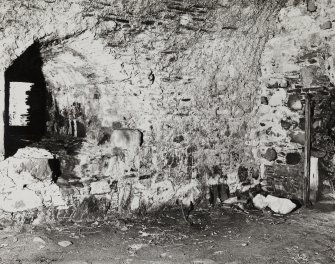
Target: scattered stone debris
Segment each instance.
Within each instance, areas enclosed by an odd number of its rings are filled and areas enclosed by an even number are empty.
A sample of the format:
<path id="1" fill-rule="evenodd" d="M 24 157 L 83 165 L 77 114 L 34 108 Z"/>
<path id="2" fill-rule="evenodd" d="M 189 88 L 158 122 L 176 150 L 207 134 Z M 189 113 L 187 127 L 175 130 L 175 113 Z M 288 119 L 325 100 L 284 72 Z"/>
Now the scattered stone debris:
<path id="1" fill-rule="evenodd" d="M 73 244 L 71 241 L 61 241 L 57 243 L 59 244 L 58 245 L 62 247 L 67 247 Z"/>

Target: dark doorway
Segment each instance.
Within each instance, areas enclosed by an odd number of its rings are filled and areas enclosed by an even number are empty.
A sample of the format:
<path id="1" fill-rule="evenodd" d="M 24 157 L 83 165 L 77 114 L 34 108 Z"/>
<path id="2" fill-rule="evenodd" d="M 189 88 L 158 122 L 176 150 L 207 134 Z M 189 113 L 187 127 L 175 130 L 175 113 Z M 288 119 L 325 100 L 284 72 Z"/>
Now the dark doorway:
<path id="1" fill-rule="evenodd" d="M 15 61 L 5 72 L 5 157 L 15 154 L 18 149 L 29 145 L 34 142 L 38 141 L 46 134 L 47 108 L 47 96 L 46 83 L 42 71 L 42 66 L 43 62 L 41 56 L 39 43 L 36 42 L 31 46 L 19 57 Z"/>

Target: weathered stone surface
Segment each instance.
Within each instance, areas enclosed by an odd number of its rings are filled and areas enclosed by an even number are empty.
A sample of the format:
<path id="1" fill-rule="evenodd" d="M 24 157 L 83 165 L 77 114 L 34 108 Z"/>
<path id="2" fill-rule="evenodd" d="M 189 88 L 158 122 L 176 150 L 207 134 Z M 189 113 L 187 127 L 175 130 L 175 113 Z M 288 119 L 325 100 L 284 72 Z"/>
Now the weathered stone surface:
<path id="1" fill-rule="evenodd" d="M 92 221 L 98 219 L 104 219 L 110 207 L 110 202 L 108 199 L 104 198 L 97 198 L 93 196 L 92 196 L 85 198 L 81 203 L 75 210 L 75 211 L 72 215 L 72 219 L 75 221 Z"/>
<path id="2" fill-rule="evenodd" d="M 332 27 L 332 22 L 330 21 L 326 21 L 326 22 L 320 25 L 320 28 L 324 30 L 331 29 Z"/>
<path id="3" fill-rule="evenodd" d="M 18 159 L 52 159 L 54 158 L 53 154 L 48 151 L 49 150 L 38 148 L 30 147 L 26 147 L 24 148 L 18 149 L 18 150 L 13 157 L 17 158 Z"/>
<path id="4" fill-rule="evenodd" d="M 264 154 L 261 156 L 269 161 L 273 161 L 277 159 L 277 154 L 276 150 L 272 148 L 268 148 Z"/>
<path id="5" fill-rule="evenodd" d="M 268 98 L 266 96 L 262 96 L 261 99 L 261 104 L 268 105 Z"/>
<path id="6" fill-rule="evenodd" d="M 24 189 L 26 190 L 16 190 L 7 195 L 5 194 L 0 195 L 0 209 L 7 212 L 17 212 L 29 210 L 38 208 L 42 206 L 42 202 L 41 197 L 40 197 L 34 192 L 30 190 Z"/>
<path id="7" fill-rule="evenodd" d="M 111 144 L 115 147 L 123 149 L 134 149 L 141 146 L 142 142 L 142 134 L 140 131 L 131 129 L 117 129 L 119 130 L 114 130 L 111 135 Z"/>
<path id="8" fill-rule="evenodd" d="M 310 12 L 315 12 L 317 10 L 317 6 L 316 5 L 315 0 L 307 0 L 307 10 Z"/>
<path id="9" fill-rule="evenodd" d="M 13 212 L 25 211 L 30 210 L 44 206 L 46 207 L 55 206 L 66 206 L 66 202 L 63 198 L 60 188 L 53 182 L 52 172 L 49 166 L 49 158 L 53 158 L 53 156 L 49 151 L 35 148 L 26 148 L 22 149 L 19 149 L 15 155 L 0 163 L 0 196 L 3 202 L 1 202 L 3 210 Z"/>
<path id="10" fill-rule="evenodd" d="M 187 185 L 190 174 L 190 167 L 199 169 L 199 179 L 205 178 L 204 167 L 222 166 L 229 176 L 229 184 L 235 188 L 239 180 L 237 174 L 240 164 L 259 163 L 258 146 L 273 146 L 280 153 L 278 161 L 284 162 L 287 151 L 297 151 L 296 143 L 290 142 L 289 133 L 294 127 L 280 122 L 289 117 L 294 121 L 298 121 L 302 104 L 300 100 L 286 106 L 286 94 L 304 85 L 328 84 L 334 79 L 331 59 L 324 55 L 326 50 L 331 54 L 333 49 L 331 37 L 319 35 L 320 23 L 332 17 L 332 4 L 320 1 L 316 10 L 315 1 L 307 1 L 308 11 L 318 12 L 315 16 L 306 12 L 306 7 L 301 3 L 283 5 L 282 1 L 226 1 L 225 8 L 218 7 L 210 1 L 201 1 L 203 11 L 184 14 L 170 8 L 168 3 L 151 0 L 147 3 L 132 1 L 124 2 L 110 1 L 109 5 L 94 4 L 88 1 L 67 1 L 48 3 L 36 0 L 31 2 L 35 9 L 31 10 L 14 0 L 8 9 L 12 11 L 10 15 L 6 13 L 8 1 L 0 4 L 3 13 L 1 49 L 0 67 L 5 70 L 34 40 L 41 42 L 41 54 L 43 61 L 43 70 L 51 98 L 49 131 L 51 135 L 59 134 L 74 137 L 86 137 L 71 155 L 77 161 L 68 166 L 70 159 L 62 161 L 62 166 L 68 169 L 58 182 L 66 198 L 74 196 L 73 186 L 81 186 L 79 198 L 88 193 L 90 182 L 107 178 L 109 183 L 127 178 L 150 175 L 158 171 L 168 186 L 126 185 L 120 198 L 127 209 L 136 210 L 142 205 L 141 194 L 146 193 L 147 200 L 154 199 L 153 206 L 171 201 L 179 186 Z M 29 168 L 23 178 L 35 189 L 48 190 L 44 181 L 50 176 L 45 173 L 42 179 L 44 187 L 33 179 L 45 171 L 43 167 Z M 44 203 L 51 204 L 59 198 L 58 205 L 75 202 L 70 199 L 64 202 L 59 194 L 53 198 L 43 194 Z M 95 194 L 111 190 L 105 183 L 90 190 Z M 179 1 L 178 5 L 184 10 L 193 3 L 187 1 Z M 268 102 L 262 99 L 262 107 L 258 107 L 260 95 L 269 98 Z M 225 27 L 236 20 L 236 30 Z M 142 21 L 144 17 L 155 16 L 155 21 Z M 269 153 L 267 159 L 273 161 L 278 155 Z M 191 144 L 197 147 L 191 153 L 187 148 Z M 7 181 L 8 188 L 12 188 L 12 182 Z M 14 183 L 21 186 L 26 183 Z"/>
<path id="11" fill-rule="evenodd" d="M 305 133 L 303 132 L 298 131 L 294 131 L 290 133 L 291 142 L 296 143 L 303 145 L 305 144 Z"/>
<path id="12" fill-rule="evenodd" d="M 294 204 L 291 200 L 283 198 L 276 197 L 271 195 L 269 195 L 265 198 L 266 200 L 267 205 L 273 212 L 281 214 L 287 214 L 291 212 L 296 208 L 296 204 Z"/>
<path id="13" fill-rule="evenodd" d="M 261 138 L 260 149 L 265 149 L 269 146 L 273 146 L 277 151 L 278 157 L 272 173 L 266 173 L 266 177 L 272 191 L 284 196 L 290 193 L 301 197 L 301 189 L 302 183 L 300 179 L 303 161 L 302 159 L 303 153 L 305 121 L 304 116 L 304 93 L 308 91 L 312 94 L 313 120 L 320 120 L 313 129 L 313 135 L 317 140 L 313 139 L 312 148 L 325 149 L 326 154 L 323 159 L 328 159 L 327 155 L 332 152 L 325 145 L 332 146 L 328 129 L 324 124 L 331 125 L 329 96 L 326 91 L 321 92 L 322 87 L 333 87 L 335 74 L 333 57 L 334 49 L 334 39 L 330 30 L 323 30 L 319 28 L 329 29 L 330 23 L 323 24 L 331 21 L 335 13 L 335 3 L 328 1 L 313 1 L 305 1 L 307 8 L 303 2 L 288 3 L 279 13 L 277 24 L 278 31 L 268 42 L 261 58 L 262 68 L 262 81 L 263 85 L 262 96 L 272 96 L 275 89 L 267 89 L 268 80 L 279 80 L 284 79 L 288 81 L 287 91 L 288 97 L 283 104 L 273 104 L 270 115 L 265 109 L 259 112 L 262 126 L 259 130 Z M 268 160 L 261 160 L 265 167 L 268 163 Z M 319 142 L 329 142 L 323 145 L 319 146 Z M 292 126 L 289 124 L 288 120 L 292 120 Z M 284 170 L 285 165 L 288 169 Z"/>
<path id="14" fill-rule="evenodd" d="M 14 16 L 12 28 L 4 20 L 7 30 L 3 39 L 7 39 L 2 52 L 9 55 L 0 64 L 4 69 L 34 40 L 40 40 L 44 75 L 52 100 L 48 130 L 52 134 L 70 135 L 78 137 L 86 136 L 85 141 L 75 152 L 78 163 L 61 177 L 66 185 L 66 176 L 79 183 L 85 179 L 107 177 L 117 180 L 143 170 L 148 175 L 155 171 L 163 171 L 165 177 L 177 184 L 187 178 L 180 170 L 187 172 L 190 165 L 198 167 L 224 164 L 229 173 L 236 172 L 241 161 L 250 162 L 252 146 L 244 143 L 250 138 L 255 141 L 253 130 L 258 124 L 255 112 L 258 93 L 259 59 L 267 38 L 274 28 L 274 23 L 268 23 L 268 17 L 275 17 L 281 7 L 278 2 L 251 2 L 246 4 L 239 1 L 227 2 L 225 9 L 212 6 L 212 1 L 201 1 L 202 12 L 190 11 L 190 14 L 181 14 L 178 10 L 170 9 L 168 3 L 152 0 L 145 4 L 131 1 L 126 4 L 113 1 L 107 6 L 100 5 L 98 9 L 89 2 L 64 1 L 46 4 L 35 0 L 36 12 L 27 12 L 25 7 L 13 2 Z M 238 14 L 227 10 L 244 10 L 243 17 L 236 29 L 224 28 L 235 20 Z M 186 156 L 185 151 L 190 142 L 198 147 L 191 157 Z M 183 135 L 181 150 L 175 150 L 175 135 Z M 230 150 L 237 158 L 230 159 L 226 154 L 223 161 L 220 155 Z M 192 3 L 180 2 L 181 9 L 190 10 Z M 143 17 L 155 16 L 152 22 L 143 21 Z M 109 129 L 102 137 L 99 133 L 103 127 Z M 165 164 L 165 157 L 169 157 L 170 164 Z M 171 172 L 165 171 L 165 166 L 170 166 Z M 26 22 L 30 25 L 27 33 L 25 26 Z M 143 132 L 143 142 L 138 132 Z M 219 104 L 224 111 L 217 111 Z M 143 146 L 138 152 L 133 149 Z M 143 8 L 142 4 L 153 8 Z M 170 15 L 177 19 L 169 19 Z"/>
<path id="15" fill-rule="evenodd" d="M 66 240 L 62 241 L 59 241 L 57 244 L 62 247 L 67 247 L 73 244 L 71 241 L 67 241 Z"/>
<path id="16" fill-rule="evenodd" d="M 268 80 L 267 85 L 266 83 L 266 87 L 271 89 L 272 88 L 279 88 L 279 82 L 281 82 L 277 79 L 271 78 L 273 79 Z"/>
<path id="17" fill-rule="evenodd" d="M 299 96 L 297 95 L 289 95 L 287 105 L 291 110 L 296 110 L 294 111 L 301 110 L 302 108 L 302 104 Z"/>
<path id="18" fill-rule="evenodd" d="M 33 242 L 35 243 L 39 243 L 46 244 L 45 240 L 44 240 L 40 237 L 34 237 Z"/>
<path id="19" fill-rule="evenodd" d="M 101 194 L 110 193 L 111 191 L 111 189 L 109 183 L 106 181 L 105 181 L 101 180 L 103 181 L 93 182 L 92 181 L 91 186 L 90 184 L 91 189 L 90 193 L 93 194 Z"/>
<path id="20" fill-rule="evenodd" d="M 243 167 L 245 166 L 240 166 L 238 170 L 238 175 L 240 182 L 243 182 L 248 178 L 249 172 L 248 168 Z"/>
<path id="21" fill-rule="evenodd" d="M 283 105 L 284 102 L 286 98 L 286 93 L 284 89 L 280 89 L 274 93 L 271 97 L 269 101 L 269 105 L 272 106 L 278 106 Z"/>
<path id="22" fill-rule="evenodd" d="M 26 176 L 25 177 L 27 181 L 26 184 L 37 181 L 42 180 L 47 180 L 51 179 L 51 175 L 52 173 L 48 164 L 48 159 L 32 158 L 22 158 L 10 157 L 8 160 L 8 165 L 6 165 L 8 175 L 12 178 L 22 182 L 24 180 L 17 175 L 19 175 L 23 172 L 27 175 L 31 175 L 29 180 Z"/>

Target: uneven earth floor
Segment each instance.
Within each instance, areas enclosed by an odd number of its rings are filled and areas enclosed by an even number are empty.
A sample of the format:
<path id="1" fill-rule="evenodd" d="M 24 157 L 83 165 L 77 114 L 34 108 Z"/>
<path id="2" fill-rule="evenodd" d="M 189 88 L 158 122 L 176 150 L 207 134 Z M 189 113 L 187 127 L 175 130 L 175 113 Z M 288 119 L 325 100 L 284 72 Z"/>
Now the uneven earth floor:
<path id="1" fill-rule="evenodd" d="M 1 263 L 70 263 L 74 264 L 123 263 L 228 263 L 233 264 L 288 263 L 322 263 L 326 264 L 335 263 L 335 206 L 331 205 L 325 209 L 320 206 L 313 209 L 301 209 L 285 217 L 272 215 L 268 212 L 256 211 L 243 212 L 229 208 L 199 209 L 193 212 L 191 217 L 194 224 L 190 226 L 186 224 L 179 210 L 168 210 L 155 215 L 117 219 L 112 219 L 103 222 L 48 225 L 34 227 L 30 225 L 16 226 L 4 226 L 0 232 L 0 251 Z M 57 244 L 61 241 L 69 241 L 73 243 L 65 248 Z"/>

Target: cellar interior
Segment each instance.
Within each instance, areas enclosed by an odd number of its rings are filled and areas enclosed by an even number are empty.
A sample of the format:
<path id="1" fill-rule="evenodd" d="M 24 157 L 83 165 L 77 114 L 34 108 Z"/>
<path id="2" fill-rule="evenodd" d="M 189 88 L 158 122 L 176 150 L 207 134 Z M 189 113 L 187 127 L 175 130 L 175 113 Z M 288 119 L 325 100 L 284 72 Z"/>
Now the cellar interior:
<path id="1" fill-rule="evenodd" d="M 0 258 L 7 263 L 78 263 L 178 263 L 333 263 L 335 255 L 323 248 L 335 246 L 330 230 L 334 227 L 335 173 L 335 3 L 327 0 L 193 0 L 143 0 L 137 1 L 101 0 L 97 1 L 73 0 L 13 1 L 5 0 L 0 3 L 0 53 L 0 229 Z M 34 241 L 22 252 L 7 240 L 13 236 Z M 13 230 L 24 228 L 32 231 L 16 234 Z M 304 241 L 304 236 L 314 233 L 309 240 Z M 60 256 L 59 249 L 70 254 Z M 52 242 L 58 239 L 69 244 Z M 191 244 L 198 248 L 193 253 Z M 179 241 L 180 248 L 172 246 Z M 14 256 L 18 262 L 10 262 Z"/>

